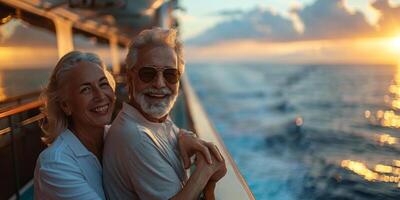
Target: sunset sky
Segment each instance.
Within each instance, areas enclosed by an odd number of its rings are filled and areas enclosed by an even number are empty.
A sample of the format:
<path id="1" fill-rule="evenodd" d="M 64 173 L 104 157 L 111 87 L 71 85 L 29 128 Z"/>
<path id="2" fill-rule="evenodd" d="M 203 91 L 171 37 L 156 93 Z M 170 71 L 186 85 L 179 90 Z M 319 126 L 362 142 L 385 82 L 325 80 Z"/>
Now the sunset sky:
<path id="1" fill-rule="evenodd" d="M 188 61 L 201 62 L 206 60 L 222 62 L 250 61 L 280 63 L 397 63 L 400 56 L 400 0 L 274 0 L 231 0 L 217 1 L 205 0 L 201 1 L 191 0 L 180 1 L 184 10 L 177 12 L 182 24 L 182 37 L 185 42 Z"/>
<path id="2" fill-rule="evenodd" d="M 181 0 L 179 5 L 183 8 L 174 12 L 180 21 L 180 32 L 185 45 L 185 54 L 187 62 L 256 62 L 293 64 L 324 63 L 395 64 L 400 63 L 400 0 L 218 0 Z M 38 29 L 20 20 L 14 20 L 0 27 L 0 68 L 19 68 L 23 67 L 42 68 L 51 67 L 58 60 L 56 39 L 53 34 Z M 96 47 L 97 51 L 106 62 L 111 62 L 107 50 Z M 45 40 L 31 39 L 33 38 L 46 38 Z M 25 36 L 29 28 L 29 37 Z M 75 43 L 82 44 L 83 39 Z M 15 43 L 20 45 L 15 50 Z"/>

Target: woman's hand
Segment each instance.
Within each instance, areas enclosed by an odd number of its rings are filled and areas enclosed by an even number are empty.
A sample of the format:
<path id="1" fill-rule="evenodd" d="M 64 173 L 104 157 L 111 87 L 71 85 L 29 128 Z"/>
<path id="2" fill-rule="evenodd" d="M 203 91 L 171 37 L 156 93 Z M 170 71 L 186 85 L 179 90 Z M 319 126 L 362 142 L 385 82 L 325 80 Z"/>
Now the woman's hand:
<path id="1" fill-rule="evenodd" d="M 207 161 L 208 164 L 212 164 L 213 160 L 212 157 L 214 156 L 217 160 L 221 162 L 224 161 L 224 160 L 217 147 L 213 143 L 204 141 L 193 136 L 189 131 L 182 129 L 180 129 L 180 131 L 178 135 L 178 142 L 180 153 L 182 157 L 184 164 L 184 168 L 186 169 L 190 167 L 191 163 L 190 159 L 194 154 L 198 152 L 202 154 Z M 210 150 L 212 152 L 212 156 L 210 152 Z"/>

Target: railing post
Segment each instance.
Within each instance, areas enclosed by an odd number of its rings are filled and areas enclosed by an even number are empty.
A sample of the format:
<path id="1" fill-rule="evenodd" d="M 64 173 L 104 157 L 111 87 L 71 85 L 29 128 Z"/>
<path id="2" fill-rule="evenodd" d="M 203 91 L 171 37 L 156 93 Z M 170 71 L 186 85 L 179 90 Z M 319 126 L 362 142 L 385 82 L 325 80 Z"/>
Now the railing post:
<path id="1" fill-rule="evenodd" d="M 55 25 L 57 40 L 58 53 L 59 57 L 60 58 L 70 51 L 74 50 L 72 27 L 72 25 L 73 25 L 71 21 L 59 17 L 53 19 Z"/>
<path id="2" fill-rule="evenodd" d="M 170 17 L 168 17 L 171 11 L 170 7 L 171 5 L 171 3 L 169 2 L 164 2 L 158 9 L 158 15 L 159 13 L 158 22 L 158 26 L 160 26 L 162 28 L 167 28 L 171 27 L 171 21 Z"/>
<path id="3" fill-rule="evenodd" d="M 115 33 L 113 33 L 110 37 L 109 41 L 111 54 L 112 62 L 112 70 L 113 74 L 119 74 L 120 72 L 120 57 L 118 43 L 118 39 Z"/>
<path id="4" fill-rule="evenodd" d="M 19 191 L 20 185 L 19 181 L 20 181 L 18 169 L 18 165 L 17 160 L 18 162 L 16 148 L 16 143 L 14 137 L 15 136 L 16 124 L 12 122 L 12 116 L 9 116 L 8 119 L 8 126 L 9 126 L 11 130 L 10 131 L 11 147 L 12 155 L 13 161 L 12 159 L 13 164 L 14 174 L 16 191 L 15 192 L 16 198 L 17 200 L 21 198 L 20 197 Z"/>

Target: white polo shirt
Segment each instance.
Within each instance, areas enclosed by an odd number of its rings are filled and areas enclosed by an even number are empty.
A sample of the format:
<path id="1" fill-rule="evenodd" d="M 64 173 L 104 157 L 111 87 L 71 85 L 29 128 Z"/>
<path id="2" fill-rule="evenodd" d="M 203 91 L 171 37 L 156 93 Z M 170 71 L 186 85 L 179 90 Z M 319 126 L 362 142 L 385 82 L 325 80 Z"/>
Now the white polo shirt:
<path id="1" fill-rule="evenodd" d="M 50 146 L 41 153 L 37 161 L 34 176 L 34 193 L 35 199 L 46 200 L 70 200 L 74 199 L 85 200 L 89 200 L 105 199 L 102 184 L 102 167 L 96 156 L 86 149 L 77 137 L 67 128 Z"/>
<path id="2" fill-rule="evenodd" d="M 144 118 L 142 114 L 129 104 L 124 103 L 122 109 L 114 121 L 105 140 L 103 156 L 103 177 L 104 187 L 107 197 L 112 200 L 133 200 L 137 199 L 150 200 L 163 200 L 171 198 L 181 190 L 187 179 L 179 153 L 177 143 L 177 134 L 179 130 L 169 118 L 164 123 L 153 123 Z"/>

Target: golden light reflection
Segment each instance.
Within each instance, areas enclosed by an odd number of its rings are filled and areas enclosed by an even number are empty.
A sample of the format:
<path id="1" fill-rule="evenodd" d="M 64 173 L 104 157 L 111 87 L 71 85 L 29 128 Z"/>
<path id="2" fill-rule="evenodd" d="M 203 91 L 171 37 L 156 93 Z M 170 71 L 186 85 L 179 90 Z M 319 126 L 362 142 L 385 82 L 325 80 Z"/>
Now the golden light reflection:
<path id="1" fill-rule="evenodd" d="M 379 164 L 378 163 L 375 167 L 375 171 L 382 173 L 392 173 L 393 168 L 390 166 Z"/>
<path id="2" fill-rule="evenodd" d="M 342 160 L 341 163 L 341 167 L 342 167 L 351 171 L 359 175 L 365 179 L 365 180 L 373 182 L 377 182 L 396 183 L 397 186 L 400 187 L 400 168 L 395 167 L 381 164 L 377 164 L 371 169 L 369 169 L 367 165 L 365 163 L 357 161 L 349 160 Z M 397 163 L 398 164 L 400 164 L 400 161 L 396 160 L 393 161 Z"/>
<path id="3" fill-rule="evenodd" d="M 296 117 L 295 122 L 296 126 L 302 126 L 303 124 L 303 118 L 301 117 Z"/>
<path id="4" fill-rule="evenodd" d="M 380 111 L 377 111 L 376 116 L 378 118 L 383 118 L 384 112 L 382 110 L 378 110 Z"/>
<path id="5" fill-rule="evenodd" d="M 364 163 L 355 161 L 348 160 L 344 160 L 341 162 L 341 166 L 344 168 L 346 168 L 361 176 L 365 179 L 369 181 L 374 181 L 378 180 L 379 176 L 379 174 L 368 169 L 368 168 Z"/>
<path id="6" fill-rule="evenodd" d="M 396 69 L 392 83 L 388 88 L 389 93 L 384 96 L 383 100 L 390 108 L 386 110 L 378 110 L 374 113 L 369 110 L 364 110 L 364 116 L 373 125 L 392 128 L 400 128 L 400 62 Z M 341 160 L 340 166 L 351 171 L 368 181 L 375 182 L 395 183 L 400 189 L 400 160 L 393 160 L 391 165 L 379 163 L 372 165 L 358 161 L 348 160 Z M 376 140 L 382 145 L 395 145 L 399 143 L 399 138 L 393 136 L 385 133 L 376 134 Z M 400 54 L 400 36 L 394 39 L 393 39 L 388 42 L 392 49 L 396 51 L 399 56 Z"/>
<path id="7" fill-rule="evenodd" d="M 387 144 L 391 145 L 396 144 L 398 143 L 398 139 L 388 134 L 381 134 L 383 135 L 378 135 L 378 140 L 383 146 L 383 144 Z"/>
<path id="8" fill-rule="evenodd" d="M 398 175 L 400 175 L 400 168 L 394 167 L 392 169 L 392 173 Z"/>
<path id="9" fill-rule="evenodd" d="M 365 118 L 370 118 L 371 114 L 371 111 L 367 110 L 366 110 L 364 114 Z"/>
<path id="10" fill-rule="evenodd" d="M 0 20 L 0 24 L 4 24 L 8 22 L 12 19 L 12 15 L 9 15 L 1 19 Z"/>
<path id="11" fill-rule="evenodd" d="M 56 47 L 6 47 L 0 46 L 0 63 L 2 63 L 1 69 L 33 68 L 43 68 L 52 66 L 56 63 L 58 58 L 57 51 Z"/>
<path id="12" fill-rule="evenodd" d="M 397 167 L 400 167 L 400 160 L 393 160 L 393 165 Z"/>
<path id="13" fill-rule="evenodd" d="M 396 109 L 400 109 L 400 100 L 396 99 L 398 100 L 394 100 L 393 99 L 392 104 L 391 106 Z"/>
<path id="14" fill-rule="evenodd" d="M 391 107 L 395 110 L 400 110 L 400 64 L 399 64 L 396 69 L 396 73 L 394 78 L 393 83 L 390 87 L 389 85 L 389 91 L 393 97 L 391 103 Z M 399 44 L 399 52 L 400 50 L 400 36 L 398 40 Z"/>
<path id="15" fill-rule="evenodd" d="M 389 92 L 396 95 L 400 94 L 400 86 L 398 85 L 392 85 L 390 86 L 389 87 Z"/>
<path id="16" fill-rule="evenodd" d="M 388 88 L 389 94 L 384 96 L 383 101 L 392 109 L 386 110 L 379 110 L 374 114 L 372 114 L 372 112 L 368 110 L 364 111 L 364 117 L 369 120 L 371 124 L 380 126 L 384 127 L 395 128 L 400 128 L 400 114 L 397 112 L 400 111 L 400 63 L 396 68 L 394 79 L 393 78 L 392 83 Z M 400 39 L 399 37 L 399 41 L 400 43 Z"/>
<path id="17" fill-rule="evenodd" d="M 5 74 L 0 72 L 0 85 L 1 83 L 0 88 L 0 100 L 4 100 L 7 96 L 6 97 L 5 92 L 3 86 L 2 87 L 4 80 L 3 82 L 4 77 L 3 77 L 4 75 Z"/>
<path id="18" fill-rule="evenodd" d="M 381 124 L 383 127 L 387 127 L 400 128 L 400 116 L 395 113 L 395 112 L 391 110 L 389 111 L 385 111 L 383 117 L 383 119 L 381 119 Z"/>
<path id="19" fill-rule="evenodd" d="M 391 99 L 389 96 L 390 95 L 384 95 L 384 101 L 385 103 L 389 103 Z"/>

